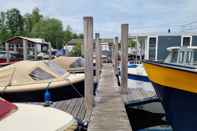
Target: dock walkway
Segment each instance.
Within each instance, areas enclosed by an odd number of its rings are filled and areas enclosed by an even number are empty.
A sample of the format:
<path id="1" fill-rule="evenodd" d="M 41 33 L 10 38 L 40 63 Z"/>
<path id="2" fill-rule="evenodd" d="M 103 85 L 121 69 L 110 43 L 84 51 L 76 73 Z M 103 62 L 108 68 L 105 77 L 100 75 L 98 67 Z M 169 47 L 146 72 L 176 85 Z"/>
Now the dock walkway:
<path id="1" fill-rule="evenodd" d="M 99 83 L 97 93 L 95 99 L 95 104 L 88 128 L 88 131 L 132 131 L 128 118 L 124 104 L 123 100 L 121 96 L 115 75 L 113 71 L 113 69 L 112 64 L 103 64 L 103 65 L 100 82 Z"/>

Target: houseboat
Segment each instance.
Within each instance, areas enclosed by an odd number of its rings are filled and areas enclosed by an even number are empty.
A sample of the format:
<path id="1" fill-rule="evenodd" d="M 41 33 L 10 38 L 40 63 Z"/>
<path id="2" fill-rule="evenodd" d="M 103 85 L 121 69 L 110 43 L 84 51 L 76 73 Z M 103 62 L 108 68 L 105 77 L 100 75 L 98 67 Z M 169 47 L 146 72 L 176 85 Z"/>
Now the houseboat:
<path id="1" fill-rule="evenodd" d="M 155 89 L 158 96 L 161 100 L 166 113 L 167 120 L 169 121 L 172 126 L 174 131 L 197 131 L 197 125 L 196 123 L 197 119 L 197 103 L 196 105 L 197 97 L 197 90 L 196 86 L 197 80 L 197 46 L 185 46 L 181 47 L 168 47 L 169 54 L 163 62 L 159 61 L 145 60 L 144 62 L 144 66 L 150 80 L 154 86 Z"/>

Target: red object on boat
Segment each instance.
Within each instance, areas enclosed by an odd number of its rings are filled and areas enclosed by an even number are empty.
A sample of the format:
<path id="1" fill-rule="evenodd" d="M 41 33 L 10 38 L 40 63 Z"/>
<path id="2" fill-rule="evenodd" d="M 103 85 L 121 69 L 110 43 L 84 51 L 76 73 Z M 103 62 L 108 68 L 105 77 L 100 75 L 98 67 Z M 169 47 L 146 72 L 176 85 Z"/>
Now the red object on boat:
<path id="1" fill-rule="evenodd" d="M 17 106 L 5 100 L 0 98 L 0 120 L 7 116 L 7 115 L 13 111 L 15 111 L 17 108 Z"/>

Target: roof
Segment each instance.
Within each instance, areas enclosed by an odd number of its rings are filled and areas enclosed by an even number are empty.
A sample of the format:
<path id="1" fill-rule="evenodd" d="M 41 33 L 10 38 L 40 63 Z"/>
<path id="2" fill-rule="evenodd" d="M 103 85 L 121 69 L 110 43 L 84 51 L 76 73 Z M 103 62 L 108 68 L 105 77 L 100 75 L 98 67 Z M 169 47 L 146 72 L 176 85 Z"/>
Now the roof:
<path id="1" fill-rule="evenodd" d="M 197 46 L 187 46 L 185 47 L 175 46 L 173 47 L 168 47 L 167 50 L 169 51 L 181 49 L 185 48 L 186 49 L 197 49 Z"/>
<path id="2" fill-rule="evenodd" d="M 7 40 L 5 41 L 8 42 L 14 39 L 18 39 L 17 38 L 26 40 L 30 41 L 34 43 L 47 44 L 48 44 L 44 39 L 40 38 L 32 38 L 19 36 L 15 36 L 11 38 L 10 38 Z"/>
<path id="3" fill-rule="evenodd" d="M 178 32 L 180 33 L 176 32 L 170 32 L 172 33 L 163 32 L 144 32 L 142 33 L 131 33 L 129 34 L 129 38 L 143 37 L 152 36 L 188 36 L 197 35 L 197 32 Z"/>
<path id="4" fill-rule="evenodd" d="M 79 44 L 77 43 L 83 44 L 83 39 L 73 39 L 69 41 L 65 44 L 70 45 L 74 45 Z"/>

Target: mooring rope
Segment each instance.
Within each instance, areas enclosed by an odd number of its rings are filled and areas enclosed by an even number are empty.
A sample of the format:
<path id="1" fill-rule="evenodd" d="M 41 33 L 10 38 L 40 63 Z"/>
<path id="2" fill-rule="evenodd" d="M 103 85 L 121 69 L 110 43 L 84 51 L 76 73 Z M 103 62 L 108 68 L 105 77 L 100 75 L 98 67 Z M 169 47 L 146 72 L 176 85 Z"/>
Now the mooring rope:
<path id="1" fill-rule="evenodd" d="M 8 82 L 8 84 L 4 87 L 3 88 L 2 93 L 1 91 L 2 95 L 3 95 L 8 86 L 11 86 L 12 81 L 14 74 L 16 71 L 16 67 L 14 67 L 13 71 Z"/>

